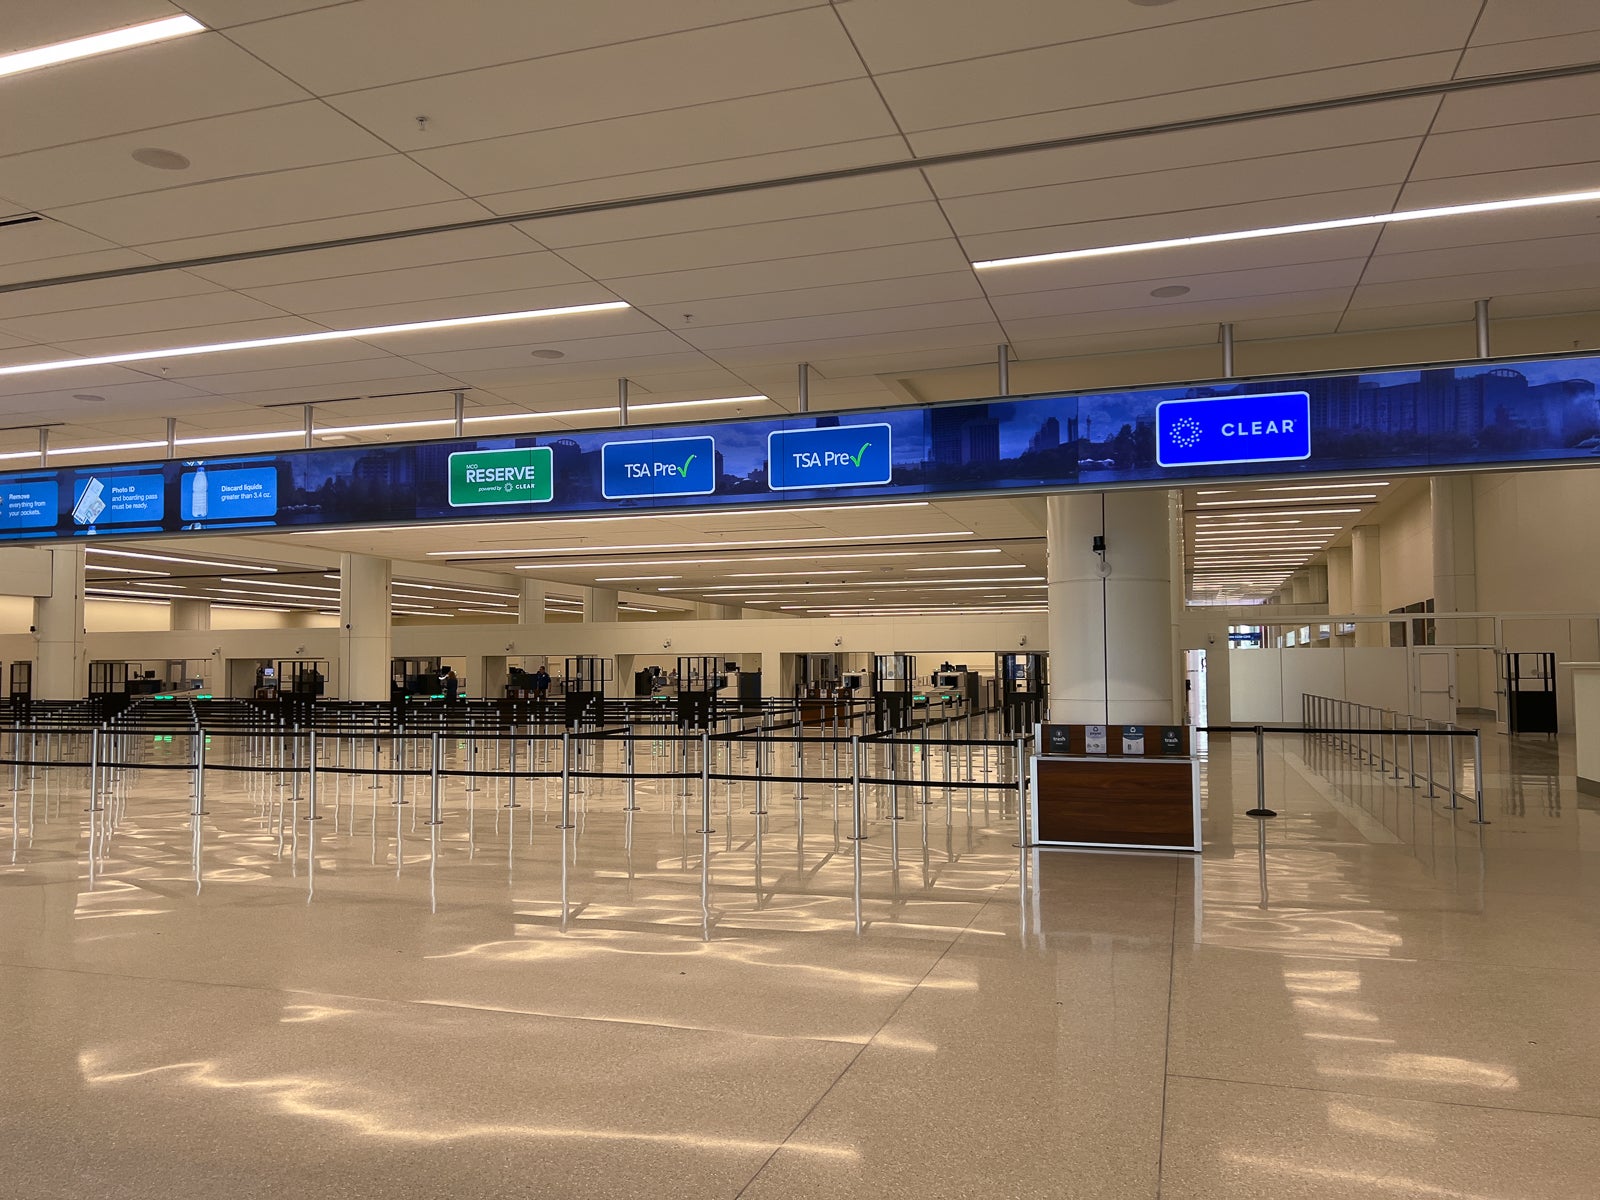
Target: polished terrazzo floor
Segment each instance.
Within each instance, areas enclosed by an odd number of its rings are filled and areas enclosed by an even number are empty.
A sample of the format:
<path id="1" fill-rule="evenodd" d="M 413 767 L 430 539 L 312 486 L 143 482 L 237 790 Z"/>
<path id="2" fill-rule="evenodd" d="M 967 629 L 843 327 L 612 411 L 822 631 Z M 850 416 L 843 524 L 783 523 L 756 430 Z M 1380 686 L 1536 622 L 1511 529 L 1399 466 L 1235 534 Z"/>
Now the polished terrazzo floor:
<path id="1" fill-rule="evenodd" d="M 1485 737 L 1486 827 L 1391 775 L 1295 736 L 1270 743 L 1264 860 L 1254 819 L 1254 744 L 1212 740 L 1204 857 L 1020 852 L 1006 798 L 903 789 L 897 825 L 878 795 L 867 806 L 866 842 L 852 841 L 848 791 L 771 785 L 759 827 L 751 790 L 714 789 L 713 833 L 702 835 L 697 783 L 686 822 L 670 782 L 641 785 L 631 819 L 614 788 L 578 797 L 562 830 L 558 785 L 524 783 L 514 810 L 498 780 L 470 795 L 451 783 L 437 827 L 424 805 L 392 806 L 391 782 L 324 775 L 316 823 L 274 775 L 210 772 L 197 835 L 185 774 L 127 771 L 97 813 L 85 812 L 84 772 L 57 769 L 0 794 L 0 995 L 4 1001 L 0 1190 L 12 1197 L 858 1197 L 1423 1197 L 1447 1200 L 1594 1198 L 1600 1185 L 1600 806 L 1572 791 L 1570 745 Z M 157 743 L 140 756 L 170 762 L 180 750 Z M 212 746 L 212 762 L 238 761 L 239 747 Z"/>

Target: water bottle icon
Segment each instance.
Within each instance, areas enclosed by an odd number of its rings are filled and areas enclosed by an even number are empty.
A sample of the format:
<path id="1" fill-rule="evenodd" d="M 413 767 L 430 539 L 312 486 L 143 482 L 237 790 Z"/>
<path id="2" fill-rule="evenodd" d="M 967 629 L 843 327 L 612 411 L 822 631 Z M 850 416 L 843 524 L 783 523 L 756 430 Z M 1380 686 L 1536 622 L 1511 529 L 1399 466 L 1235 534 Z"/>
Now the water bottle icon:
<path id="1" fill-rule="evenodd" d="M 204 464 L 199 464 L 192 480 L 190 506 L 192 519 L 199 520 L 206 518 L 208 514 L 208 484 Z"/>

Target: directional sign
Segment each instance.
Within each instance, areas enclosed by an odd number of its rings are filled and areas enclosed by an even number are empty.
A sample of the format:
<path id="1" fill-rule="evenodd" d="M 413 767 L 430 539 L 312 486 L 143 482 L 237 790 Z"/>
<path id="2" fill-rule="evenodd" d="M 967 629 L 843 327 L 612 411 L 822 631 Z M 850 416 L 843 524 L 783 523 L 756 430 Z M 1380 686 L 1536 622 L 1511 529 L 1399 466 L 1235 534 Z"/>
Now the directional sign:
<path id="1" fill-rule="evenodd" d="M 462 507 L 527 503 L 547 503 L 553 499 L 553 450 L 549 447 L 519 447 L 510 449 L 476 450 L 449 454 L 448 464 L 448 501 L 451 507 Z"/>
<path id="2" fill-rule="evenodd" d="M 1156 452 L 1158 465 L 1168 468 L 1209 465 L 1242 464 L 1302 460 L 1311 457 L 1309 393 L 1299 391 L 1164 401 L 1156 405 Z"/>
<path id="3" fill-rule="evenodd" d="M 883 485 L 892 482 L 891 426 L 886 423 L 844 425 L 800 430 L 771 431 L 768 438 L 768 487 L 774 491 Z"/>
<path id="4" fill-rule="evenodd" d="M 607 499 L 632 499 L 646 497 L 708 495 L 716 491 L 716 454 L 714 438 L 707 436 L 604 443 L 602 447 L 602 494 Z"/>
<path id="5" fill-rule="evenodd" d="M 21 529 L 54 526 L 58 518 L 58 485 L 54 480 L 19 479 L 6 481 L 0 488 L 0 529 Z"/>
<path id="6" fill-rule="evenodd" d="M 74 523 L 84 526 L 133 523 L 160 524 L 164 516 L 165 480 L 160 473 L 126 474 L 88 470 L 74 481 Z"/>

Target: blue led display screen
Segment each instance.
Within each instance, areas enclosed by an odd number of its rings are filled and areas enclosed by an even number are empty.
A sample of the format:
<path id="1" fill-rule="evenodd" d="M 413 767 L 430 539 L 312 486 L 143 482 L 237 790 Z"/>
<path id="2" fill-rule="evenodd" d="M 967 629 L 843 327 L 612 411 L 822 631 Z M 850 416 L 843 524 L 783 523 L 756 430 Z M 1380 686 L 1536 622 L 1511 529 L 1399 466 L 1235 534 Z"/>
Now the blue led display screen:
<path id="1" fill-rule="evenodd" d="M 0 539 L 39 541 L 115 530 L 119 535 L 254 528 L 307 528 L 551 515 L 1030 492 L 1281 476 L 1290 473 L 1436 471 L 1508 464 L 1600 464 L 1600 358 L 1573 356 L 1308 377 L 1237 381 L 1112 392 L 1005 397 L 923 407 L 786 416 L 641 429 L 541 433 L 422 443 L 358 445 L 214 459 L 38 469 L 0 475 Z M 451 504 L 451 454 L 476 462 L 483 452 L 535 449 L 548 450 L 548 471 L 532 489 L 498 504 L 464 477 Z"/>

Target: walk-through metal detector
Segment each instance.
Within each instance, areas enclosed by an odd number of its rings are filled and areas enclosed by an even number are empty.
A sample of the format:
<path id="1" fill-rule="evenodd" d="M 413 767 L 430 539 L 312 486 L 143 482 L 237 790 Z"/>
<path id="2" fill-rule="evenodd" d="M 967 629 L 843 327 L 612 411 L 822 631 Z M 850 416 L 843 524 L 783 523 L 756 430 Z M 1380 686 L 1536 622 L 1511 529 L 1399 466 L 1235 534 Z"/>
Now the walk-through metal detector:
<path id="1" fill-rule="evenodd" d="M 916 673 L 915 655 L 900 653 L 875 655 L 872 681 L 874 728 L 879 732 L 907 728 L 911 723 L 911 712 Z"/>
<path id="2" fill-rule="evenodd" d="M 31 661 L 20 661 L 11 663 L 9 677 L 9 697 L 13 707 L 30 705 L 32 697 L 32 687 L 31 682 L 33 665 Z"/>
<path id="3" fill-rule="evenodd" d="M 678 682 L 677 701 L 677 722 L 680 729 L 709 729 L 712 724 L 715 697 L 726 679 L 721 670 L 723 659 L 711 656 L 679 656 L 676 661 L 676 673 Z"/>
<path id="4" fill-rule="evenodd" d="M 1042 720 L 1047 694 L 1047 652 L 1002 652 L 996 654 L 996 677 L 999 681 L 1003 727 L 1008 737 L 1026 733 Z"/>
<path id="5" fill-rule="evenodd" d="M 1558 715 L 1555 670 L 1556 654 L 1548 652 L 1505 652 L 1502 658 L 1502 681 L 1506 702 L 1507 732 L 1511 734 L 1541 733 L 1555 736 L 1558 730 Z"/>
<path id="6" fill-rule="evenodd" d="M 602 656 L 573 656 L 564 659 L 564 684 L 563 711 L 565 724 L 570 729 L 582 724 L 598 725 L 603 720 L 605 691 L 614 674 L 614 663 L 611 658 Z"/>

